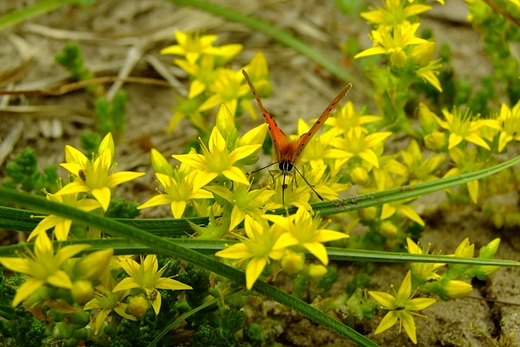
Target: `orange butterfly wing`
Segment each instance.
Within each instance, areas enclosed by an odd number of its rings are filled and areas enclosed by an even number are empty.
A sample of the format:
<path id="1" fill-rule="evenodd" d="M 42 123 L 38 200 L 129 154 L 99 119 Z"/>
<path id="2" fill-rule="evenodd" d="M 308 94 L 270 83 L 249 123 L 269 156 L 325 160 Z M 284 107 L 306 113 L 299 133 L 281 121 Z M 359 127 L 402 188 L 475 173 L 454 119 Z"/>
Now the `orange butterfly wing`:
<path id="1" fill-rule="evenodd" d="M 268 129 L 275 148 L 278 161 L 283 160 L 282 155 L 287 153 L 287 148 L 291 147 L 291 142 L 287 135 L 278 127 L 274 119 L 264 107 L 261 101 L 255 88 L 250 80 L 249 76 L 245 70 L 242 71 L 251 90 L 262 114 L 265 122 L 268 126 Z"/>
<path id="2" fill-rule="evenodd" d="M 297 145 L 291 160 L 293 164 L 297 161 L 303 150 L 315 134 L 322 126 L 328 118 L 330 114 L 334 109 L 337 105 L 344 97 L 352 87 L 350 83 L 344 87 L 336 97 L 323 112 L 308 132 L 300 136 L 297 142 Z"/>
<path id="3" fill-rule="evenodd" d="M 352 87 L 352 84 L 348 84 L 329 105 L 307 133 L 301 135 L 297 141 L 291 141 L 288 137 L 277 125 L 275 121 L 263 106 L 258 94 L 249 77 L 246 71 L 242 70 L 248 84 L 251 90 L 267 125 L 276 151 L 277 157 L 279 162 L 284 161 L 288 161 L 294 165 L 296 161 L 305 147 L 327 119 L 332 111 Z"/>

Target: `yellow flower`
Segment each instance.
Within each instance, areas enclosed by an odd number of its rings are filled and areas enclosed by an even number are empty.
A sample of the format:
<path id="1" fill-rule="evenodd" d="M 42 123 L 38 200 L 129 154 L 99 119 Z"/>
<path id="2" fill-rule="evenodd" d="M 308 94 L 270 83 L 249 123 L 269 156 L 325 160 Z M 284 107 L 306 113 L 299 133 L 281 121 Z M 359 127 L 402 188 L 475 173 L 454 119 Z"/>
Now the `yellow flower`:
<path id="1" fill-rule="evenodd" d="M 445 121 L 434 115 L 439 125 L 450 132 L 449 139 L 448 149 L 452 149 L 464 140 L 471 142 L 484 148 L 490 151 L 490 148 L 486 141 L 479 135 L 478 129 L 483 126 L 488 124 L 481 121 L 472 121 L 469 110 L 463 113 L 460 110 L 456 109 L 451 113 L 444 108 L 443 113 Z"/>
<path id="2" fill-rule="evenodd" d="M 472 148 L 469 152 L 464 152 L 461 148 L 455 147 L 449 150 L 450 157 L 456 165 L 446 173 L 442 178 L 453 177 L 458 176 L 465 173 L 474 172 L 480 170 L 484 164 L 477 160 L 477 153 L 476 148 Z M 471 198 L 474 203 L 477 203 L 478 199 L 479 191 L 479 180 L 470 181 L 466 184 Z M 451 190 L 449 189 L 446 191 L 451 192 Z"/>
<path id="3" fill-rule="evenodd" d="M 381 321 L 374 334 L 378 334 L 388 329 L 394 325 L 399 321 L 399 332 L 403 328 L 414 344 L 417 344 L 416 329 L 415 323 L 412 315 L 423 316 L 413 311 L 420 311 L 434 304 L 437 300 L 430 298 L 418 298 L 412 299 L 412 286 L 411 273 L 409 270 L 397 293 L 393 287 L 391 287 L 392 294 L 381 292 L 369 291 L 368 294 L 372 297 L 385 309 L 389 311 Z"/>
<path id="4" fill-rule="evenodd" d="M 384 8 L 376 5 L 377 9 L 369 12 L 363 12 L 359 15 L 372 23 L 382 25 L 392 25 L 400 23 L 404 21 L 408 18 L 426 11 L 430 10 L 432 6 L 421 4 L 412 4 L 411 1 L 395 0 L 383 0 Z"/>
<path id="5" fill-rule="evenodd" d="M 308 210 L 304 208 L 299 208 L 295 214 L 287 217 L 272 215 L 265 215 L 264 217 L 274 223 L 274 226 L 279 228 L 290 234 L 298 241 L 298 245 L 308 251 L 312 254 L 325 265 L 328 265 L 328 255 L 325 247 L 322 243 L 350 237 L 349 235 L 331 230 L 320 228 L 321 218 L 314 218 Z"/>
<path id="6" fill-rule="evenodd" d="M 373 122 L 382 121 L 383 117 L 371 115 L 365 115 L 361 112 L 354 109 L 354 105 L 351 101 L 347 101 L 345 105 L 337 110 L 332 117 L 327 120 L 326 124 L 330 124 L 332 126 L 341 133 L 347 132 L 350 128 L 360 127 Z"/>
<path id="7" fill-rule="evenodd" d="M 254 218 L 259 218 L 263 213 L 262 207 L 264 207 L 266 203 L 276 192 L 263 189 L 249 191 L 249 186 L 239 184 L 232 193 L 228 188 L 221 186 L 212 186 L 206 187 L 206 189 L 233 204 L 233 208 L 231 213 L 229 230 L 232 230 L 245 219 L 246 215 L 249 215 Z"/>
<path id="8" fill-rule="evenodd" d="M 440 92 L 442 92 L 442 88 L 439 80 L 437 76 L 440 72 L 441 65 L 440 63 L 441 59 L 437 60 L 431 61 L 426 66 L 419 68 L 415 73 L 425 81 L 429 83 L 434 87 Z"/>
<path id="9" fill-rule="evenodd" d="M 76 245 L 63 247 L 54 254 L 53 245 L 46 233 L 42 232 L 36 240 L 34 248 L 34 253 L 29 251 L 25 257 L 19 258 L 10 258 L 4 257 L 0 258 L 0 263 L 6 268 L 15 272 L 26 274 L 29 276 L 22 286 L 18 288 L 11 306 L 15 307 L 21 302 L 27 298 L 40 287 L 45 284 L 49 284 L 56 287 L 68 289 L 72 289 L 72 282 L 68 274 L 62 270 L 62 266 L 65 261 L 73 257 L 80 252 L 92 246 L 88 245 Z"/>
<path id="10" fill-rule="evenodd" d="M 214 127 L 210 137 L 208 146 L 201 142 L 203 154 L 191 153 L 183 155 L 173 155 L 172 157 L 196 169 L 200 170 L 198 180 L 208 182 L 221 175 L 235 182 L 249 185 L 250 183 L 242 170 L 235 166 L 236 162 L 251 155 L 260 149 L 261 145 L 246 145 L 238 147 L 230 152 L 227 150 L 226 142 L 217 127 Z"/>
<path id="11" fill-rule="evenodd" d="M 502 104 L 500 111 L 496 118 L 496 125 L 494 126 L 490 123 L 488 123 L 490 127 L 492 127 L 500 131 L 498 146 L 498 152 L 502 152 L 505 147 L 507 143 L 513 140 L 520 141 L 520 100 L 513 108 L 509 108 L 507 104 Z"/>
<path id="12" fill-rule="evenodd" d="M 337 166 L 341 166 L 353 157 L 359 157 L 371 165 L 379 169 L 379 160 L 377 155 L 373 149 L 393 133 L 389 132 L 379 132 L 368 135 L 366 133 L 366 129 L 361 127 L 356 127 L 348 130 L 342 138 L 337 138 L 332 142 L 332 146 L 336 148 L 331 150 L 328 155 L 328 157 L 338 159 L 335 164 Z"/>
<path id="13" fill-rule="evenodd" d="M 135 288 L 140 288 L 144 290 L 150 298 L 154 310 L 156 314 L 159 314 L 161 303 L 161 293 L 156 289 L 183 290 L 188 290 L 193 288 L 190 286 L 170 278 L 163 278 L 161 277 L 165 269 L 165 267 L 158 269 L 157 255 L 147 255 L 146 258 L 141 257 L 141 265 L 132 259 L 128 258 L 121 260 L 119 263 L 129 276 L 125 278 L 114 287 L 112 292 L 115 292 L 129 290 Z"/>
<path id="14" fill-rule="evenodd" d="M 218 47 L 215 47 L 211 44 L 219 38 L 215 35 L 204 35 L 202 36 L 198 33 L 187 34 L 176 30 L 175 35 L 178 45 L 170 46 L 161 50 L 160 54 L 172 54 L 184 56 L 189 63 L 194 63 L 203 55 L 212 55 L 221 58 L 223 63 L 228 61 L 238 54 L 242 50 L 243 46 L 239 44 L 231 44 Z"/>
<path id="15" fill-rule="evenodd" d="M 285 253 L 287 247 L 297 244 L 298 241 L 290 234 L 278 228 L 269 227 L 265 219 L 255 220 L 247 214 L 245 220 L 245 230 L 247 238 L 239 236 L 241 243 L 235 244 L 214 254 L 222 258 L 242 260 L 241 261 L 249 260 L 246 270 L 246 285 L 247 289 L 251 289 L 265 267 L 271 259 L 277 261 L 281 259 Z"/>
<path id="16" fill-rule="evenodd" d="M 394 160 L 391 160 L 386 163 L 384 169 L 388 171 L 406 177 L 406 184 L 417 184 L 422 182 L 426 182 L 438 179 L 435 173 L 446 160 L 446 155 L 431 156 L 428 160 L 424 158 L 417 141 L 412 140 L 405 151 L 403 149 L 400 153 L 403 159 L 404 165 Z"/>
<path id="17" fill-rule="evenodd" d="M 40 234 L 53 227 L 54 227 L 54 234 L 57 241 L 67 240 L 72 222 L 70 219 L 54 215 L 49 215 L 44 218 L 29 235 L 28 240 L 29 241 Z M 95 200 L 87 198 L 77 200 L 78 192 L 74 193 L 61 195 L 52 194 L 45 191 L 48 200 L 72 206 L 84 211 L 89 212 L 101 206 L 99 202 Z"/>
<path id="18" fill-rule="evenodd" d="M 215 79 L 209 88 L 210 93 L 213 94 L 199 107 L 202 112 L 213 108 L 218 105 L 224 104 L 228 108 L 232 115 L 236 114 L 238 103 L 239 105 L 239 100 L 249 92 L 249 87 L 243 83 L 244 79 L 242 73 L 239 71 L 235 71 L 227 69 L 220 69 Z M 251 103 L 245 99 L 241 101 L 241 105 L 247 109 L 251 109 Z"/>
<path id="19" fill-rule="evenodd" d="M 421 218 L 407 203 L 411 201 L 409 199 L 388 203 L 387 203 L 382 206 L 380 219 L 383 220 L 388 219 L 396 213 L 400 213 L 402 214 L 411 220 L 423 226 L 425 225 L 424 221 Z M 396 181 L 390 175 L 388 171 L 379 169 L 374 169 L 373 171 L 378 191 L 382 191 L 387 190 L 395 187 Z"/>
<path id="20" fill-rule="evenodd" d="M 210 199 L 214 197 L 210 192 L 201 188 L 207 184 L 212 179 L 206 180 L 210 177 L 199 175 L 200 170 L 190 170 L 186 164 L 181 164 L 181 166 L 174 171 L 174 177 L 169 176 L 161 173 L 156 173 L 157 180 L 160 186 L 164 189 L 165 193 L 154 197 L 145 203 L 137 207 L 137 209 L 142 209 L 165 204 L 170 204 L 171 210 L 174 218 L 182 218 L 187 205 L 192 199 Z"/>
<path id="21" fill-rule="evenodd" d="M 177 65 L 190 74 L 192 78 L 188 95 L 188 99 L 192 99 L 207 90 L 214 82 L 217 76 L 218 76 L 219 70 L 215 68 L 214 56 L 204 56 L 200 62 L 194 63 L 196 62 L 190 63 L 189 61 L 178 59 L 173 60 Z"/>
<path id="22" fill-rule="evenodd" d="M 142 176 L 146 173 L 141 173 L 125 171 L 115 173 L 114 156 L 114 144 L 111 132 L 105 136 L 99 147 L 98 153 L 93 155 L 93 157 L 90 161 L 83 153 L 68 144 L 65 148 L 66 163 L 59 164 L 64 168 L 76 176 L 76 180 L 62 188 L 56 195 L 63 195 L 82 192 L 92 194 L 96 200 L 100 203 L 105 212 L 108 208 L 111 197 L 111 193 L 109 188 Z"/>
<path id="23" fill-rule="evenodd" d="M 412 273 L 415 279 L 421 284 L 434 280 L 438 280 L 442 277 L 435 272 L 446 264 L 442 263 L 411 263 L 410 265 Z M 412 240 L 409 238 L 407 238 L 407 249 L 410 254 L 429 254 L 429 249 L 424 252 L 422 248 Z"/>
<path id="24" fill-rule="evenodd" d="M 381 54 L 390 55 L 390 60 L 393 66 L 400 68 L 404 67 L 407 58 L 405 50 L 407 46 L 420 44 L 428 41 L 417 37 L 415 35 L 420 23 L 411 24 L 406 21 L 401 23 L 397 24 L 392 27 L 379 26 L 377 30 L 372 31 L 371 37 L 375 46 L 359 53 L 354 57 L 355 59 L 368 56 Z"/>
<path id="25" fill-rule="evenodd" d="M 112 274 L 113 270 L 119 269 L 119 267 L 114 259 L 112 259 L 109 265 L 105 267 L 105 272 L 104 270 L 100 277 L 101 284 L 96 287 L 95 297 L 87 303 L 84 307 L 85 310 L 94 310 L 98 312 L 92 316 L 95 316 L 95 321 L 93 326 L 95 335 L 97 335 L 104 322 L 112 311 L 129 320 L 136 321 L 137 319 L 133 316 L 126 313 L 127 307 L 128 305 L 123 301 L 129 293 L 129 290 L 123 291 L 113 292 L 116 282 Z"/>

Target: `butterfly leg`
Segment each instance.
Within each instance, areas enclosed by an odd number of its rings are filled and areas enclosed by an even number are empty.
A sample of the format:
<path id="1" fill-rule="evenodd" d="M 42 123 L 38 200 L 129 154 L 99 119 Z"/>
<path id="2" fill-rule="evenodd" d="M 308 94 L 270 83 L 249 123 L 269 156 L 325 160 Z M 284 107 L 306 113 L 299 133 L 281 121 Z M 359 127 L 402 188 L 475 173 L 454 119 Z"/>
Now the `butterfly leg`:
<path id="1" fill-rule="evenodd" d="M 287 185 L 285 181 L 286 175 L 286 171 L 283 171 L 283 175 L 282 192 L 282 203 L 285 207 L 285 200 L 284 195 L 286 188 L 287 190 Z"/>
<path id="2" fill-rule="evenodd" d="M 297 168 L 298 167 L 294 166 L 295 171 L 300 175 L 305 182 L 311 189 L 321 201 L 324 201 L 323 197 L 317 192 L 314 188 L 306 179 L 303 175 Z"/>

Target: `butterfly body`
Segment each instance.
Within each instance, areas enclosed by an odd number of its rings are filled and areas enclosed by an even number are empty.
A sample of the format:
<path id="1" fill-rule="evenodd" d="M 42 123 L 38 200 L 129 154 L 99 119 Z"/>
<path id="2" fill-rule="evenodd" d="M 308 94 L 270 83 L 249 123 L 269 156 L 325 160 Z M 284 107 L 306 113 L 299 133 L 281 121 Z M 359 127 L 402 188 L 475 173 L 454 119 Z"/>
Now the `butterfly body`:
<path id="1" fill-rule="evenodd" d="M 296 140 L 292 140 L 279 128 L 274 119 L 263 106 L 258 94 L 249 77 L 246 71 L 242 70 L 243 73 L 257 103 L 268 129 L 275 148 L 276 154 L 278 160 L 275 164 L 277 163 L 284 176 L 283 188 L 285 189 L 285 176 L 289 174 L 294 169 L 301 175 L 304 180 L 308 183 L 295 166 L 303 150 L 315 134 L 321 127 L 339 102 L 347 93 L 351 89 L 352 85 L 348 84 L 329 105 L 314 124 L 308 132 L 303 134 Z M 323 200 L 310 184 L 308 184 L 321 200 Z"/>

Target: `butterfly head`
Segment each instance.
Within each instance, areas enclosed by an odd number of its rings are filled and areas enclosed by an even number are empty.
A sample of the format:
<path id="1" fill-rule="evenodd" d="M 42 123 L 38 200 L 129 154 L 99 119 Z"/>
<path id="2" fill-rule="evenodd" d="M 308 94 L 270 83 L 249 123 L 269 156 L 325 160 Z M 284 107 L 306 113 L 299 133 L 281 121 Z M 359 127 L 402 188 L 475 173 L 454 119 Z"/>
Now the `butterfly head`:
<path id="1" fill-rule="evenodd" d="M 279 169 L 283 172 L 288 172 L 292 171 L 293 167 L 294 167 L 292 162 L 290 160 L 284 159 L 279 162 Z"/>

